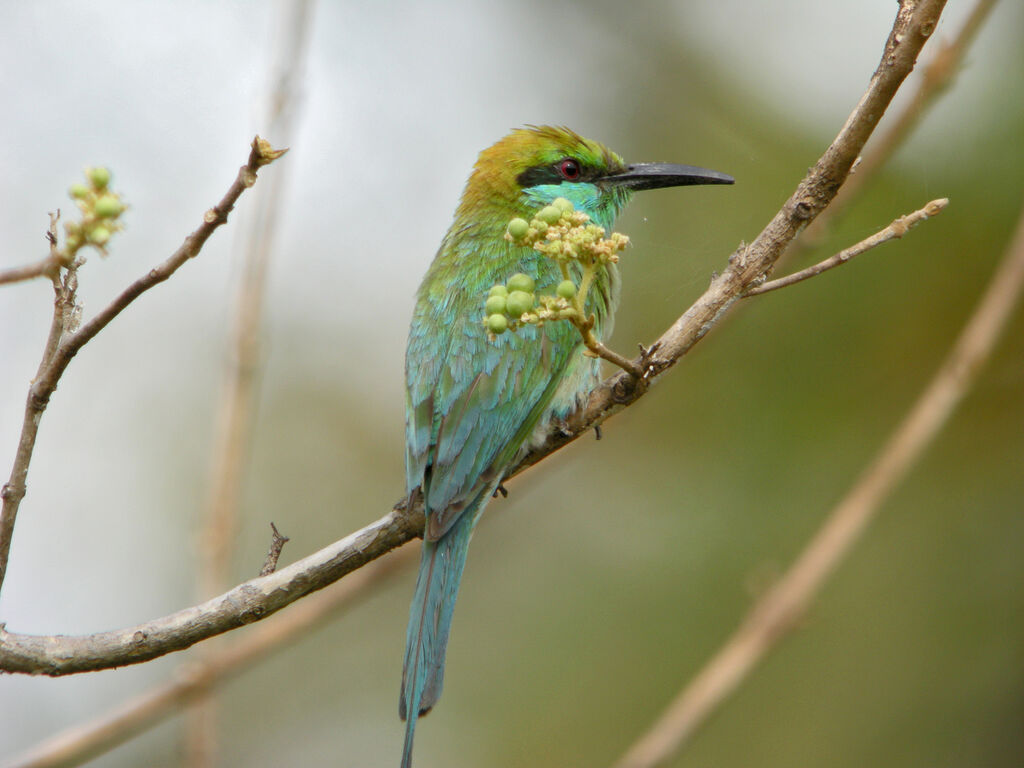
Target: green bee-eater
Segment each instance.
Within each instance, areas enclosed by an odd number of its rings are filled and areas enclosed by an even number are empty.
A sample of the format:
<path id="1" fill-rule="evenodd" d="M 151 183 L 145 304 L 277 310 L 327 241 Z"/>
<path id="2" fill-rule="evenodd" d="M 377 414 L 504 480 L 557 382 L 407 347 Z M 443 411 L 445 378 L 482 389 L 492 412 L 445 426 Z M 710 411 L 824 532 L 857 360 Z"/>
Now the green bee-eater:
<path id="1" fill-rule="evenodd" d="M 732 177 L 697 167 L 659 163 L 627 164 L 616 153 L 565 128 L 531 127 L 516 130 L 480 154 L 448 231 L 418 291 L 406 352 L 407 488 L 411 498 L 422 496 L 426 521 L 421 563 L 410 614 L 399 713 L 407 721 L 402 767 L 409 768 L 416 720 L 434 706 L 441 693 L 447 641 L 455 602 L 472 532 L 481 512 L 521 453 L 545 433 L 552 422 L 566 418 L 599 381 L 599 361 L 583 355 L 580 333 L 569 322 L 552 322 L 490 337 L 482 321 L 489 289 L 521 271 L 534 279 L 537 293 L 553 294 L 563 275 L 554 261 L 502 237 L 512 217 L 531 218 L 532 214 L 562 196 L 607 231 L 634 191 L 674 186 L 733 183 Z M 608 338 L 619 295 L 619 274 L 615 263 L 600 269 L 588 293 L 586 311 L 594 315 L 596 337 Z"/>

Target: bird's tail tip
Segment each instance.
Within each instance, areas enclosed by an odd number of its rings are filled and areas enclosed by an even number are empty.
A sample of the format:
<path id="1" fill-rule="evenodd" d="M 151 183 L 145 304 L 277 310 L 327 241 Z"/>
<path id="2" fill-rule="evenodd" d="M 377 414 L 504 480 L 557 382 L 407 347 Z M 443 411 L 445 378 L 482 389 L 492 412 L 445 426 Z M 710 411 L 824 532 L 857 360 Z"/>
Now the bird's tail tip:
<path id="1" fill-rule="evenodd" d="M 415 727 L 417 718 L 413 717 L 406 720 L 406 727 L 401 764 L 401 768 L 411 768 L 412 762 L 412 753 L 414 738 Z"/>

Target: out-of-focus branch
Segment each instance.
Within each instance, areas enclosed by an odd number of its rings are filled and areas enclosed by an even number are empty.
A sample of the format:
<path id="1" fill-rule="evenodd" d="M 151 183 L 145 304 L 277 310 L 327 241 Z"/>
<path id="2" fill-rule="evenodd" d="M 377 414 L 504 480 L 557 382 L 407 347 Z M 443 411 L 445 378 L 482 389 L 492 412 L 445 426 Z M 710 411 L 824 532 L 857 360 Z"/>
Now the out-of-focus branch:
<path id="1" fill-rule="evenodd" d="M 258 170 L 281 156 L 285 150 L 274 150 L 268 142 L 256 137 L 253 142 L 248 161 L 239 171 L 237 177 L 221 201 L 205 213 L 202 223 L 168 259 L 137 280 L 89 321 L 76 330 L 71 327 L 76 320 L 73 302 L 74 264 L 66 270 L 63 291 L 55 284 L 57 292 L 54 319 L 42 364 L 29 389 L 21 434 L 10 476 L 0 491 L 3 504 L 0 513 L 0 587 L 5 577 L 17 514 L 26 490 L 26 480 L 42 414 L 63 373 L 78 351 L 144 292 L 167 279 L 187 261 L 197 255 L 213 232 L 224 223 L 241 194 L 255 183 Z"/>
<path id="2" fill-rule="evenodd" d="M 789 286 L 815 276 L 846 263 L 851 259 L 891 240 L 901 238 L 914 226 L 941 212 L 949 204 L 947 197 L 931 201 L 919 210 L 896 219 L 887 227 L 871 236 L 819 263 L 798 272 L 755 286 L 744 294 L 743 298 L 761 294 Z"/>
<path id="3" fill-rule="evenodd" d="M 136 627 L 84 636 L 35 636 L 10 633 L 0 627 L 0 670 L 54 676 L 138 663 L 172 652 L 267 615 L 341 577 L 422 533 L 424 524 L 420 501 L 407 508 L 404 501 L 382 518 L 318 552 L 268 576 L 254 579 L 202 604 Z M 750 245 L 739 248 L 705 293 L 635 362 L 646 367 L 649 381 L 664 374 L 703 337 L 732 304 L 767 273 L 793 238 L 832 200 L 893 96 L 913 67 L 920 50 L 936 26 L 945 0 L 903 0 L 877 69 L 861 99 L 836 138 L 773 219 Z M 546 457 L 651 391 L 625 371 L 612 375 L 591 392 L 587 405 L 564 425 L 554 425 L 546 441 L 526 455 L 510 477 Z"/>
<path id="4" fill-rule="evenodd" d="M 227 589 L 245 464 L 252 433 L 252 416 L 255 406 L 261 362 L 260 328 L 267 268 L 280 216 L 282 193 L 287 182 L 287 168 L 283 168 L 256 192 L 248 227 L 239 244 L 243 272 L 236 307 L 235 324 L 231 348 L 226 355 L 226 367 L 218 412 L 219 422 L 215 438 L 205 525 L 201 541 L 203 598 Z M 312 19 L 312 0 L 302 0 L 282 6 L 283 50 L 275 72 L 271 74 L 272 86 L 267 124 L 269 132 L 282 143 L 290 143 L 297 114 L 299 72 L 303 65 Z"/>
<path id="5" fill-rule="evenodd" d="M 208 491 L 200 540 L 199 597 L 205 599 L 229 588 L 242 491 L 251 443 L 262 368 L 260 331 L 267 269 L 282 208 L 282 193 L 287 182 L 287 168 L 282 169 L 257 190 L 248 225 L 236 244 L 242 265 L 231 348 L 226 354 L 212 458 Z M 280 5 L 280 52 L 270 74 L 269 103 L 264 127 L 279 142 L 290 146 L 298 110 L 298 84 L 305 59 L 312 18 L 312 0 L 299 0 Z M 189 709 L 185 734 L 186 765 L 190 768 L 204 768 L 216 764 L 217 714 L 214 699 L 203 696 Z"/>
<path id="6" fill-rule="evenodd" d="M 754 667 L 795 626 L 827 579 L 843 560 L 890 493 L 927 448 L 973 384 L 1018 301 L 1024 284 L 1024 209 L 1012 241 L 976 309 L 959 336 L 937 373 L 871 464 L 835 508 L 786 574 L 754 605 L 738 629 L 676 697 L 649 730 L 629 750 L 615 768 L 653 768 L 677 753 L 708 716 L 736 689 Z"/>
<path id="7" fill-rule="evenodd" d="M 358 598 L 372 594 L 370 587 L 379 585 L 414 561 L 413 549 L 407 549 L 395 557 L 377 562 L 268 621 L 229 644 L 222 645 L 202 660 L 183 664 L 177 669 L 173 679 L 125 702 L 121 705 L 89 722 L 65 730 L 5 764 L 3 768 L 70 768 L 105 753 L 174 715 L 183 707 L 249 669 L 270 654 L 286 647 L 291 641 L 302 638 L 352 605 Z"/>
<path id="8" fill-rule="evenodd" d="M 794 244 L 794 249 L 808 249 L 819 244 L 832 226 L 903 143 L 937 99 L 953 82 L 960 69 L 965 54 L 980 28 L 995 4 L 997 0 L 977 0 L 960 31 L 951 42 L 938 41 L 927 64 L 922 68 L 916 89 L 907 103 L 865 153 L 833 203 L 802 235 Z"/>

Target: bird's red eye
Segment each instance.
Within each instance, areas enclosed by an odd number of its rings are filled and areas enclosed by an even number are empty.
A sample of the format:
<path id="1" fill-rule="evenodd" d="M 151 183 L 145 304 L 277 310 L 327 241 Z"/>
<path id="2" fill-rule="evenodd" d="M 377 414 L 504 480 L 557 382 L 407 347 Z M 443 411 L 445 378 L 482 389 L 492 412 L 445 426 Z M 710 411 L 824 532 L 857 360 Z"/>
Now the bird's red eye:
<path id="1" fill-rule="evenodd" d="M 558 171 L 563 178 L 570 181 L 574 181 L 580 178 L 581 172 L 580 164 L 574 159 L 569 158 L 561 160 L 558 166 Z"/>

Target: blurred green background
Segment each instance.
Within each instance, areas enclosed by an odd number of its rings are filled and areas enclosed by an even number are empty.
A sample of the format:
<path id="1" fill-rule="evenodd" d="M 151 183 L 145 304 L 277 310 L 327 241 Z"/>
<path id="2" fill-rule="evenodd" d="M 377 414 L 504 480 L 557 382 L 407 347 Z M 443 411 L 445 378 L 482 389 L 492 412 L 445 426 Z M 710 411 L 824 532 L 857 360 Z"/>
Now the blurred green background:
<path id="1" fill-rule="evenodd" d="M 764 583 L 783 569 L 877 450 L 935 370 L 989 278 L 1019 214 L 1024 186 L 1024 7 L 1003 1 L 983 29 L 956 84 L 806 264 L 857 241 L 937 196 L 952 200 L 944 214 L 839 271 L 741 305 L 645 400 L 607 423 L 601 443 L 586 438 L 509 484 L 510 499 L 492 504 L 476 535 L 455 619 L 444 699 L 417 731 L 417 766 L 608 766 L 732 631 Z M 266 299 L 265 369 L 235 573 L 240 581 L 260 568 L 272 519 L 290 539 L 284 560 L 298 559 L 382 515 L 403 492 L 403 339 L 414 290 L 443 233 L 476 153 L 521 123 L 564 123 L 633 159 L 689 162 L 734 174 L 736 187 L 675 190 L 640 196 L 619 223 L 635 245 L 624 260 L 625 292 L 612 345 L 623 351 L 656 337 L 697 296 L 739 241 L 753 238 L 838 130 L 874 70 L 896 6 L 891 0 L 844 4 L 796 0 L 761 5 L 697 0 L 676 3 L 550 2 L 320 4 Z M 1024 322 L 1019 310 L 976 387 L 799 627 L 697 736 L 673 766 L 1021 766 L 1024 757 Z M 2 268 L 41 257 L 46 217 L 85 164 L 109 164 L 133 209 L 109 259 L 92 258 L 80 275 L 86 316 L 175 247 L 228 185 L 261 123 L 267 70 L 283 6 L 267 3 L 43 3 L 0 7 L 2 218 Z M 0 611 L 12 631 L 78 633 L 134 624 L 193 603 L 196 540 L 238 264 L 230 245 L 246 215 L 246 202 L 199 258 L 135 305 L 74 360 L 44 419 Z M 223 689 L 222 766 L 396 765 L 403 733 L 396 709 L 407 610 L 413 571 Z M 62 680 L 0 678 L 0 755 L 9 756 L 166 678 L 185 655 L 138 667 Z M 25 396 L 47 328 L 52 292 L 42 282 L 0 290 L 0 466 L 8 473 Z M 181 763 L 181 717 L 96 760 L 98 766 L 169 766 Z M 973 3 L 952 1 L 935 37 L 952 38 Z"/>

